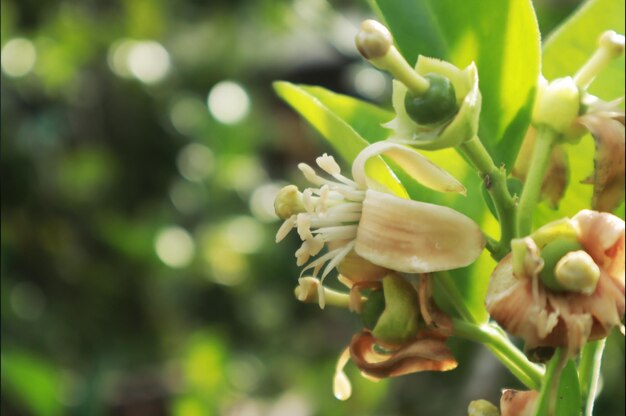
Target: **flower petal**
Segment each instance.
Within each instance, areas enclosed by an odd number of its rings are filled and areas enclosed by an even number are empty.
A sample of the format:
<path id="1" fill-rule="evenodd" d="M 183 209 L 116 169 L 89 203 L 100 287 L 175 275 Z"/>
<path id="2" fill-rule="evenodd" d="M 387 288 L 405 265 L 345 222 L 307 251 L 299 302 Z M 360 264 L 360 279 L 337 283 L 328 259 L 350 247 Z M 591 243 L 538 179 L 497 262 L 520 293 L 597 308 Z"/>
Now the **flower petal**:
<path id="1" fill-rule="evenodd" d="M 382 141 L 370 145 L 360 152 L 354 161 L 352 167 L 352 175 L 356 183 L 362 188 L 381 188 L 380 184 L 372 181 L 366 174 L 366 162 L 373 157 L 380 155 L 387 156 L 400 166 L 404 171 L 421 184 L 431 189 L 442 192 L 457 192 L 465 195 L 466 191 L 465 187 L 456 179 L 446 171 L 435 164 L 427 158 L 416 151 L 408 147 L 386 141 Z"/>
<path id="2" fill-rule="evenodd" d="M 422 273 L 459 268 L 469 265 L 480 255 L 485 244 L 485 239 L 476 223 L 469 218 L 450 208 L 406 199 L 368 189 L 364 200 L 362 215 L 356 238 L 355 250 L 358 255 L 373 263 L 390 269 L 408 273 Z"/>
<path id="3" fill-rule="evenodd" d="M 534 408 L 539 396 L 539 392 L 534 390 L 528 391 L 519 391 L 511 389 L 507 389 L 503 391 L 500 402 L 501 416 L 532 416 L 534 413 Z"/>
<path id="4" fill-rule="evenodd" d="M 619 116 L 612 118 L 598 114 L 591 113 L 579 118 L 579 122 L 589 129 L 595 140 L 596 150 L 594 160 L 594 173 L 590 179 L 594 187 L 592 206 L 596 210 L 609 212 L 616 208 L 624 198 L 625 178 L 625 147 L 625 136 L 624 117 L 623 113 Z"/>
<path id="5" fill-rule="evenodd" d="M 624 286 L 625 261 L 624 257 L 625 249 L 625 224 L 623 220 L 611 214 L 598 212 L 589 210 L 582 210 L 571 219 L 579 227 L 579 240 L 586 250 L 600 267 L 604 269 L 616 280 L 620 282 Z"/>
<path id="6" fill-rule="evenodd" d="M 354 335 L 350 344 L 350 352 L 352 360 L 365 375 L 377 379 L 399 376 L 421 371 L 447 371 L 456 368 L 457 362 L 442 339 L 428 338 L 417 339 L 388 354 L 379 353 L 375 348 L 376 340 L 369 331 L 363 331 Z"/>

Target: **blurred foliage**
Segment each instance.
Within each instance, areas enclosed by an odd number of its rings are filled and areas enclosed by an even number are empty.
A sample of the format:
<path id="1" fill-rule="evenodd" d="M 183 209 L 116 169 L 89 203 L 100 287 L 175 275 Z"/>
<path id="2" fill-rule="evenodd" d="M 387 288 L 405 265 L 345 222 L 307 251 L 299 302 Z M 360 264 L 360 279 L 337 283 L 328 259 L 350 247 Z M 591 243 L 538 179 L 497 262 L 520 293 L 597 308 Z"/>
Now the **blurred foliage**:
<path id="1" fill-rule="evenodd" d="M 298 304 L 291 296 L 298 274 L 292 255 L 296 240 L 274 245 L 273 195 L 285 178 L 298 182 L 296 163 L 311 160 L 326 149 L 315 133 L 275 97 L 270 84 L 277 79 L 317 85 L 379 103 L 389 103 L 389 80 L 373 72 L 357 57 L 352 42 L 356 25 L 372 13 L 366 2 L 309 0 L 210 1 L 184 0 L 52 1 L 0 0 L 0 42 L 2 46 L 1 131 L 1 221 L 0 272 L 2 384 L 0 406 L 2 415 L 347 415 L 462 414 L 470 400 L 482 398 L 498 401 L 500 386 L 519 387 L 483 349 L 456 340 L 450 343 L 462 365 L 448 374 L 419 374 L 377 384 L 359 377 L 355 368 L 348 366 L 355 394 L 348 402 L 335 401 L 330 390 L 335 361 L 359 325 L 358 318 L 339 311 L 320 314 L 315 306 Z M 623 391 L 623 337 L 610 338 L 605 360 L 618 364 L 605 366 L 604 391 L 597 405 L 599 414 L 624 414 L 624 403 L 611 401 Z M 574 1 L 553 0 L 537 2 L 541 31 L 547 33 L 578 4 Z"/>

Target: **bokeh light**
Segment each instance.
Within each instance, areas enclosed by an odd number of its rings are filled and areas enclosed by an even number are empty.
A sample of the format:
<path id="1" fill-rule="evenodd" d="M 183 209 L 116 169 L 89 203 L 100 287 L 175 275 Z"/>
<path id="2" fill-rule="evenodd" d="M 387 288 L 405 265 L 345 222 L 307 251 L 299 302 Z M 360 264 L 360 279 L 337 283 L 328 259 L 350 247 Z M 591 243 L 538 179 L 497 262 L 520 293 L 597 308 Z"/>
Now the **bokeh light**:
<path id="1" fill-rule="evenodd" d="M 222 81 L 213 86 L 209 94 L 207 103 L 210 112 L 215 119 L 225 124 L 235 124 L 243 120 L 249 112 L 250 102 L 249 96 L 242 86 L 235 82 L 231 81 Z"/>
<path id="2" fill-rule="evenodd" d="M 133 77 L 146 84 L 154 84 L 163 80 L 167 75 L 170 70 L 171 64 L 169 54 L 165 48 L 158 42 L 151 40 L 144 40 L 140 41 L 131 39 L 120 39 L 110 46 L 108 56 L 108 61 L 110 69 L 119 76 L 125 78 L 129 78 Z"/>
<path id="3" fill-rule="evenodd" d="M 162 229 L 157 235 L 155 241 L 155 246 L 156 252 L 161 261 L 172 268 L 179 268 L 187 266 L 192 260 L 194 255 L 195 245 L 191 235 L 183 228 L 176 226 L 172 226 Z"/>
<path id="4" fill-rule="evenodd" d="M 206 146 L 196 143 L 192 143 L 182 148 L 177 157 L 177 166 L 182 176 L 187 179 L 193 182 L 200 182 L 208 178 L 214 168 L 214 156 L 212 151 Z"/>
<path id="5" fill-rule="evenodd" d="M 35 46 L 29 39 L 23 38 L 13 38 L 5 43 L 1 52 L 1 66 L 5 74 L 11 77 L 22 77 L 31 72 L 35 65 L 37 54 Z"/>

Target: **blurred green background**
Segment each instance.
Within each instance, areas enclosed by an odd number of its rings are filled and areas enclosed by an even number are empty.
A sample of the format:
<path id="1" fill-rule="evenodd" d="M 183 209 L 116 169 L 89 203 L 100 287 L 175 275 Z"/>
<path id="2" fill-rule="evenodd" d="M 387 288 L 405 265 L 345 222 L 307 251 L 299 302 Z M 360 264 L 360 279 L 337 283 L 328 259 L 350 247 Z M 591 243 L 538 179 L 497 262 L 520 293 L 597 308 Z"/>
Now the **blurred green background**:
<path id="1" fill-rule="evenodd" d="M 344 311 L 299 304 L 292 294 L 299 272 L 294 262 L 295 238 L 274 245 L 273 195 L 286 182 L 302 183 L 295 164 L 310 161 L 327 149 L 314 132 L 272 94 L 271 82 L 280 79 L 318 85 L 387 105 L 391 81 L 361 61 L 352 45 L 356 26 L 372 14 L 366 1 L 280 0 L 233 1 L 163 0 L 73 1 L 1 0 L 2 85 L 1 90 L 1 255 L 1 415 L 230 415 L 253 416 L 368 415 L 463 415 L 470 400 L 484 397 L 498 403 L 501 386 L 521 388 L 483 348 L 461 341 L 450 342 L 461 364 L 457 370 L 442 374 L 419 374 L 377 383 L 362 379 L 350 364 L 347 371 L 355 387 L 352 399 L 342 403 L 333 398 L 331 385 L 336 359 L 360 325 L 358 317 Z M 611 336 L 605 358 L 603 391 L 596 408 L 599 415 L 624 414 L 624 339 Z M 579 3 L 571 0 L 546 0 L 536 3 L 543 34 L 547 33 Z"/>

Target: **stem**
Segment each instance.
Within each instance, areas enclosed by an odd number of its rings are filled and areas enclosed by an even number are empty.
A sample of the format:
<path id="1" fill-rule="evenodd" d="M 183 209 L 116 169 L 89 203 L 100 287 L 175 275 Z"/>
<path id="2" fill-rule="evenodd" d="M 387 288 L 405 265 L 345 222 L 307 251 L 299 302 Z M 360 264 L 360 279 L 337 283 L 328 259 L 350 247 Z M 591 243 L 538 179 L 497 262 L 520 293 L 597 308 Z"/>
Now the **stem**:
<path id="1" fill-rule="evenodd" d="M 581 356 L 579 367 L 579 378 L 581 382 L 581 392 L 583 403 L 585 403 L 585 416 L 592 416 L 594 403 L 598 390 L 603 351 L 606 343 L 606 339 L 587 343 L 583 349 Z"/>
<path id="2" fill-rule="evenodd" d="M 454 319 L 453 322 L 455 336 L 482 343 L 491 350 L 498 359 L 527 387 L 532 390 L 537 390 L 541 386 L 543 377 L 543 369 L 529 361 L 525 355 L 500 332 L 490 324 L 484 324 L 478 325 Z"/>
<path id="3" fill-rule="evenodd" d="M 483 180 L 494 204 L 500 225 L 501 231 L 500 240 L 496 246 L 488 247 L 494 258 L 499 260 L 510 251 L 510 241 L 517 235 L 516 222 L 516 203 L 514 199 L 510 194 L 507 185 L 506 171 L 502 168 L 498 168 L 494 163 L 490 155 L 481 142 L 477 135 L 459 146 L 460 152 L 468 158 Z"/>
<path id="4" fill-rule="evenodd" d="M 529 169 L 520 200 L 518 211 L 518 234 L 524 236 L 530 234 L 532 227 L 532 221 L 533 211 L 538 201 L 550 158 L 552 147 L 558 135 L 555 131 L 546 126 L 539 126 L 537 129 L 537 134 Z"/>
<path id="5" fill-rule="evenodd" d="M 553 356 L 548 363 L 545 375 L 545 382 L 542 386 L 539 397 L 535 406 L 535 416 L 555 416 L 556 408 L 558 397 L 558 391 L 561 375 L 568 360 L 566 351 L 562 348 L 557 348 Z"/>
<path id="6" fill-rule="evenodd" d="M 392 45 L 389 49 L 386 55 L 380 58 L 371 59 L 371 62 L 376 66 L 387 71 L 400 81 L 412 92 L 417 96 L 423 96 L 430 86 L 430 82 L 415 71 L 413 67 L 408 63 L 396 48 Z"/>
<path id="7" fill-rule="evenodd" d="M 446 271 L 438 272 L 434 279 L 435 284 L 439 285 L 459 314 L 465 321 L 474 324 L 478 324 L 480 321 L 468 307 L 464 299 L 462 294 L 454 282 L 450 273 Z"/>

